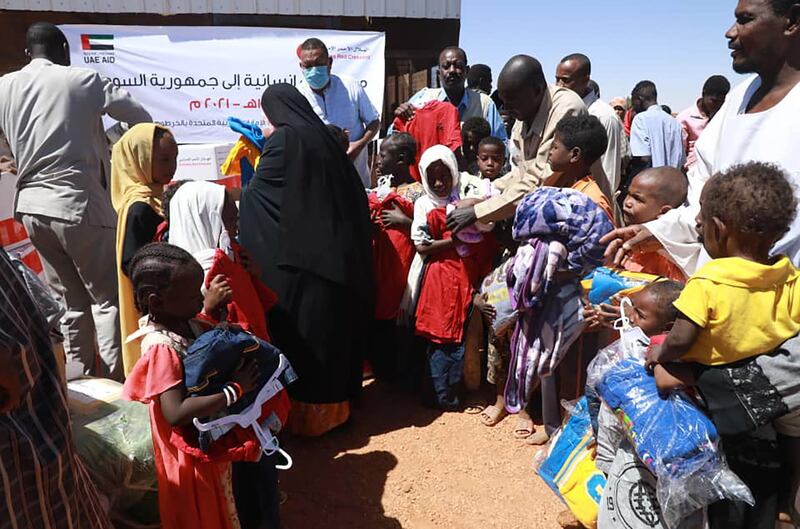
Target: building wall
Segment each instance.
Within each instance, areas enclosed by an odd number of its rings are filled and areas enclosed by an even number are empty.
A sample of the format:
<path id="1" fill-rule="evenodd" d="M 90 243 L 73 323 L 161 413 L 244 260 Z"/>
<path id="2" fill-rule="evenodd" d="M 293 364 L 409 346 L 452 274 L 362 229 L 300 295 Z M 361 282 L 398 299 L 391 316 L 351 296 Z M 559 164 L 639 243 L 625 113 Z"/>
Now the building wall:
<path id="1" fill-rule="evenodd" d="M 168 15 L 189 14 L 265 14 L 319 16 L 389 17 L 407 18 L 454 19 L 460 18 L 460 0 L 1 0 L 0 7 L 13 10 L 101 13 L 144 13 Z"/>

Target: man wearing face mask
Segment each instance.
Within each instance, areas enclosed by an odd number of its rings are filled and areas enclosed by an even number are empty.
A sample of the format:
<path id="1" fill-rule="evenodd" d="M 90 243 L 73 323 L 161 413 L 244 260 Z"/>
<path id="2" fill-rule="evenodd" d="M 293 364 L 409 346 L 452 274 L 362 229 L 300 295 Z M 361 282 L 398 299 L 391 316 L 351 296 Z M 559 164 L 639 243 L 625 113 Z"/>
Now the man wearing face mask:
<path id="1" fill-rule="evenodd" d="M 316 114 L 327 124 L 333 124 L 343 129 L 349 138 L 348 155 L 358 171 L 365 188 L 371 187 L 370 174 L 367 165 L 367 144 L 378 134 L 380 123 L 380 115 L 357 80 L 331 74 L 333 60 L 329 55 L 327 46 L 318 38 L 309 38 L 302 43 L 298 51 L 300 66 L 306 82 L 300 84 L 297 88 L 308 100 Z"/>
<path id="2" fill-rule="evenodd" d="M 491 135 L 506 142 L 507 138 L 505 126 L 494 102 L 489 96 L 473 89 L 465 87 L 465 82 L 469 69 L 466 53 L 463 49 L 456 47 L 448 47 L 441 51 L 438 61 L 438 76 L 441 88 L 424 88 L 419 91 L 407 102 L 399 105 L 395 112 L 395 116 L 408 120 L 412 117 L 416 109 L 422 108 L 426 103 L 434 100 L 450 102 L 457 109 L 462 123 L 471 117 L 482 117 L 490 123 Z"/>

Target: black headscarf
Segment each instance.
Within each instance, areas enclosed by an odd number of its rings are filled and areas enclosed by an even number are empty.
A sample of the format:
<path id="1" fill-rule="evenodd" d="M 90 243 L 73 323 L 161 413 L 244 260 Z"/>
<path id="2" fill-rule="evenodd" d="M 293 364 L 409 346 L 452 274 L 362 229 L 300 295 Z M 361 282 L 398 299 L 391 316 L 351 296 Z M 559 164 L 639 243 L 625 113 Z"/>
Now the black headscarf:
<path id="1" fill-rule="evenodd" d="M 269 181 L 281 187 L 277 248 L 270 249 L 277 258 L 277 266 L 303 270 L 338 284 L 353 287 L 367 299 L 372 296 L 371 226 L 365 190 L 355 168 L 336 140 L 313 110 L 309 102 L 293 85 L 283 83 L 270 86 L 262 95 L 262 109 L 269 120 L 276 128 L 276 140 L 265 145 L 265 155 L 270 148 L 283 149 L 282 155 L 266 156 L 270 163 L 259 164 L 252 186 L 256 191 L 260 182 Z"/>

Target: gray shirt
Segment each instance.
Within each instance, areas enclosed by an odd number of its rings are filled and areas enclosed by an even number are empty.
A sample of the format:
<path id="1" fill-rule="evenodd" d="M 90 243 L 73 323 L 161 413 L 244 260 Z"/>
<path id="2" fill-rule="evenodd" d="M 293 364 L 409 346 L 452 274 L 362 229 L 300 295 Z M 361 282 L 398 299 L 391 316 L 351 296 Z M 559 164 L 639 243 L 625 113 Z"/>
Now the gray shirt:
<path id="1" fill-rule="evenodd" d="M 662 110 L 661 106 L 656 103 L 643 112 L 636 114 L 631 124 L 630 146 L 632 155 L 636 157 L 650 156 L 652 161 L 652 167 L 670 166 L 681 169 L 685 162 L 685 153 L 683 148 L 682 127 L 676 119 Z"/>
<path id="2" fill-rule="evenodd" d="M 92 225 L 116 227 L 116 218 L 108 190 L 110 175 L 108 146 L 101 119 L 103 113 L 128 124 L 151 121 L 151 115 L 124 90 L 118 88 L 93 70 L 57 65 L 46 59 L 36 58 L 20 70 L 0 77 L 0 128 L 5 134 L 17 164 L 19 177 L 15 213 L 41 215 L 79 224 L 84 218 Z"/>

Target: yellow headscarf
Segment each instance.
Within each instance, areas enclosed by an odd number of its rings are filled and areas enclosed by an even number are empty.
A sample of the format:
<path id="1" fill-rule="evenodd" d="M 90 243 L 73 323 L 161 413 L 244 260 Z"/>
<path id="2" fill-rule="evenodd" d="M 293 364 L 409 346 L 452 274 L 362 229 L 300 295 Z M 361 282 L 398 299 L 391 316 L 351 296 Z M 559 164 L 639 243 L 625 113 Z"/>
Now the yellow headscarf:
<path id="1" fill-rule="evenodd" d="M 169 132 L 167 128 L 151 123 L 140 123 L 129 129 L 113 147 L 111 163 L 111 196 L 113 207 L 117 211 L 118 221 L 116 236 L 116 251 L 119 297 L 121 336 L 123 343 L 123 363 L 126 377 L 141 355 L 139 340 L 129 343 L 125 343 L 126 338 L 138 329 L 139 313 L 135 307 L 132 284 L 121 268 L 128 211 L 133 203 L 142 202 L 149 204 L 159 215 L 163 215 L 161 204 L 163 185 L 153 182 L 152 173 L 152 157 L 156 128 Z"/>

